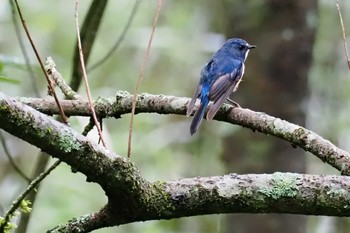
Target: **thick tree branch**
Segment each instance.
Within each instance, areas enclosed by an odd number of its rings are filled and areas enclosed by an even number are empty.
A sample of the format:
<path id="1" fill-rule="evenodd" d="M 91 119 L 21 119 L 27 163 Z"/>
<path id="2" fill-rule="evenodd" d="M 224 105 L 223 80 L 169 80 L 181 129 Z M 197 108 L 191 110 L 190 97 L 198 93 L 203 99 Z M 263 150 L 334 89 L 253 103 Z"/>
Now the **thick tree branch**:
<path id="1" fill-rule="evenodd" d="M 66 126 L 20 102 L 0 94 L 0 128 L 40 148 L 70 165 L 74 171 L 79 171 L 87 176 L 87 180 L 98 183 L 104 190 L 109 199 L 108 203 L 100 212 L 69 221 L 66 225 L 55 228 L 52 232 L 88 232 L 98 228 L 154 219 L 166 219 L 187 216 L 222 213 L 278 213 L 311 214 L 339 216 L 350 216 L 350 177 L 340 176 L 307 175 L 286 173 L 238 175 L 232 174 L 223 176 L 183 179 L 175 181 L 150 183 L 142 178 L 136 166 L 129 160 L 112 153 Z M 170 105 L 156 107 L 167 110 L 181 105 L 183 110 L 177 110 L 184 113 L 184 105 L 189 99 L 182 98 L 158 96 L 158 99 L 172 99 Z M 232 110 L 225 106 L 220 113 L 219 118 L 224 116 L 227 111 L 235 117 L 239 120 L 245 112 L 258 116 L 262 113 L 252 113 L 245 109 L 238 109 Z M 144 98 L 149 98 L 153 95 L 145 95 L 138 104 L 140 110 Z M 132 99 L 130 95 L 129 103 L 130 107 Z M 268 119 L 265 115 L 263 119 Z"/>
<path id="2" fill-rule="evenodd" d="M 231 105 L 225 104 L 219 111 L 214 119 L 239 125 L 267 134 L 283 139 L 312 153 L 325 162 L 339 170 L 341 174 L 350 175 L 350 153 L 340 149 L 329 141 L 324 139 L 315 133 L 302 127 L 260 112 L 255 112 L 248 109 L 240 108 L 232 108 Z M 137 97 L 136 113 L 142 113 L 149 112 L 163 114 L 174 114 L 185 115 L 188 98 L 161 95 L 141 94 Z M 120 115 L 130 113 L 132 104 L 132 96 L 126 92 L 118 92 L 116 97 L 98 99 L 94 104 L 98 118 L 108 117 L 120 117 Z M 17 98 L 22 102 L 29 105 L 38 110 L 49 115 L 58 114 L 57 107 L 53 101 L 34 98 Z M 90 110 L 86 101 L 60 101 L 66 115 L 90 116 Z"/>
<path id="3" fill-rule="evenodd" d="M 272 174 L 253 174 L 243 175 L 231 174 L 223 176 L 192 178 L 155 184 L 152 188 L 161 190 L 165 193 L 160 196 L 150 196 L 147 204 L 137 207 L 146 212 L 132 216 L 130 212 L 115 209 L 111 205 L 105 206 L 100 212 L 73 219 L 65 224 L 59 226 L 48 232 L 88 232 L 103 227 L 125 224 L 132 222 L 159 219 L 167 219 L 208 214 L 231 213 L 282 213 L 316 215 L 350 216 L 350 193 L 348 188 L 350 183 L 350 177 L 340 176 L 329 176 L 307 175 L 288 173 L 276 173 Z M 151 212 L 144 206 L 153 207 Z"/>

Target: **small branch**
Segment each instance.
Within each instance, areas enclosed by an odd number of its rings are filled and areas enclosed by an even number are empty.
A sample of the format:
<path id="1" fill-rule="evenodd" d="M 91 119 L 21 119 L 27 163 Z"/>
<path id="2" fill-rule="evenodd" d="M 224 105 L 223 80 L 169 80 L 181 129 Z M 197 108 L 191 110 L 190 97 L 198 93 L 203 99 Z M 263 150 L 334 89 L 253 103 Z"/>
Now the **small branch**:
<path id="1" fill-rule="evenodd" d="M 25 47 L 20 31 L 19 24 L 18 26 L 17 18 L 15 12 L 15 7 L 12 0 L 9 0 L 11 7 L 12 15 L 12 19 L 14 26 L 16 34 L 20 48 L 24 58 L 25 62 L 29 75 L 34 93 L 36 97 L 40 97 L 40 93 L 38 87 L 36 79 L 34 72 L 30 63 L 30 60 Z"/>
<path id="2" fill-rule="evenodd" d="M 79 26 L 78 17 L 78 0 L 75 0 L 75 17 L 76 27 L 77 33 L 78 47 L 80 58 L 81 66 L 83 74 L 83 77 L 86 89 L 86 93 L 88 98 L 89 105 L 91 110 L 93 119 L 99 135 L 101 141 L 103 146 L 106 147 L 105 141 L 104 141 L 101 129 L 101 127 L 97 119 L 96 115 L 92 101 L 89 85 L 89 84 L 85 67 L 85 65 L 83 53 L 83 49 L 81 43 Z"/>
<path id="3" fill-rule="evenodd" d="M 49 155 L 46 153 L 41 151 L 37 156 L 37 158 L 35 164 L 33 173 L 31 177 L 35 178 L 34 179 L 40 175 L 45 172 L 48 163 L 50 159 Z M 16 233 L 24 233 L 28 232 L 27 227 L 31 217 L 35 211 L 35 208 L 33 208 L 31 212 L 27 213 L 21 213 L 20 220 L 18 224 L 18 226 L 16 230 Z M 35 205 L 37 195 L 40 191 L 40 182 L 37 186 L 33 187 L 33 191 L 32 189 L 26 197 L 25 196 L 26 200 L 30 201 L 31 205 L 34 207 Z M 55 165 L 54 163 L 51 167 Z M 50 168 L 47 169 L 51 170 Z M 60 117 L 55 117 L 58 118 Z"/>
<path id="4" fill-rule="evenodd" d="M 88 133 L 89 132 L 92 130 L 95 125 L 94 120 L 90 117 L 88 124 L 84 127 L 84 129 L 82 133 L 82 135 L 86 136 Z"/>
<path id="5" fill-rule="evenodd" d="M 346 35 L 343 21 L 341 12 L 339 4 L 339 0 L 337 0 L 336 4 L 338 11 L 340 22 L 342 30 L 344 46 L 345 53 L 345 57 L 349 70 L 350 68 L 350 61 L 348 53 L 347 45 L 346 40 Z"/>
<path id="6" fill-rule="evenodd" d="M 25 191 L 20 194 L 12 204 L 10 209 L 9 210 L 5 215 L 3 224 L 0 225 L 0 232 L 3 232 L 3 227 L 5 227 L 9 221 L 11 216 L 13 216 L 14 212 L 18 209 L 21 203 L 28 194 L 45 178 L 50 174 L 52 170 L 53 170 L 59 165 L 61 161 L 59 161 L 59 160 L 55 162 L 53 166 L 50 167 L 46 172 L 42 173 L 32 181 Z"/>
<path id="7" fill-rule="evenodd" d="M 138 7 L 141 2 L 141 0 L 135 0 L 135 3 L 129 17 L 127 22 L 117 41 L 116 42 L 106 55 L 90 67 L 88 67 L 88 71 L 91 71 L 95 69 L 104 63 L 119 47 L 121 43 L 124 39 L 136 14 Z"/>
<path id="8" fill-rule="evenodd" d="M 136 103 L 136 99 L 138 92 L 138 90 L 141 84 L 143 78 L 144 70 L 145 67 L 149 56 L 151 44 L 152 44 L 154 34 L 157 23 L 160 10 L 162 2 L 162 0 L 158 0 L 157 3 L 157 7 L 152 29 L 148 43 L 147 48 L 142 65 L 139 75 L 137 85 L 134 92 L 133 99 L 131 114 L 129 130 L 128 143 L 128 148 L 127 155 L 129 159 L 131 155 L 131 146 L 133 127 L 133 121 L 135 113 Z"/>
<path id="9" fill-rule="evenodd" d="M 45 70 L 43 63 L 31 37 L 22 14 L 18 3 L 17 0 L 14 0 L 16 7 L 18 12 L 24 29 L 32 47 L 35 54 L 37 58 L 39 64 L 45 77 L 48 84 L 49 91 L 53 96 L 58 107 L 60 111 L 60 115 L 64 123 L 67 123 L 67 118 L 64 113 L 61 106 L 57 96 L 50 80 L 46 71 Z"/>
<path id="10" fill-rule="evenodd" d="M 108 0 L 93 0 L 86 15 L 84 20 L 83 25 L 80 31 L 81 43 L 84 50 L 83 52 L 85 64 L 88 64 L 89 58 L 91 54 L 92 48 L 96 38 L 98 29 L 99 29 L 103 15 L 105 11 Z M 76 44 L 73 59 L 73 67 L 72 78 L 69 85 L 74 91 L 78 91 L 82 80 L 82 71 L 80 63 L 80 57 L 78 47 Z"/>
<path id="11" fill-rule="evenodd" d="M 45 69 L 49 76 L 61 90 L 67 99 L 72 100 L 78 100 L 81 98 L 78 93 L 75 92 L 66 82 L 60 73 L 57 71 L 55 62 L 53 60 L 51 57 L 47 57 L 45 63 Z"/>
<path id="12" fill-rule="evenodd" d="M 49 233 L 57 233 L 68 232 L 66 233 L 73 232 L 80 232 L 78 233 L 90 232 L 97 229 L 100 229 L 109 225 L 111 221 L 111 213 L 108 209 L 108 207 L 103 208 L 103 209 L 96 213 L 83 215 L 78 218 L 75 218 L 68 222 L 64 224 L 58 226 L 46 232 Z"/>
<path id="13" fill-rule="evenodd" d="M 329 141 L 324 139 L 315 133 L 302 127 L 260 112 L 255 112 L 248 109 L 240 108 L 234 108 L 230 105 L 224 104 L 217 114 L 214 120 L 222 121 L 243 126 L 247 128 L 283 139 L 314 154 L 324 162 L 329 164 L 345 175 L 350 175 L 350 154 L 347 152 L 337 147 Z M 171 114 L 186 115 L 186 106 L 189 100 L 188 98 L 161 95 L 141 94 L 137 96 L 137 103 L 135 113 L 148 113 Z M 115 117 L 119 118 L 121 115 L 130 113 L 132 107 L 133 97 L 126 92 L 119 92 L 116 97 L 108 98 L 101 98 L 95 104 L 96 112 L 99 118 L 110 117 Z M 90 116 L 91 114 L 87 101 L 62 101 L 63 108 L 68 115 Z M 43 99 L 20 98 L 20 101 L 31 106 L 44 113 L 49 114 L 57 114 L 57 108 L 52 101 L 42 100 Z"/>

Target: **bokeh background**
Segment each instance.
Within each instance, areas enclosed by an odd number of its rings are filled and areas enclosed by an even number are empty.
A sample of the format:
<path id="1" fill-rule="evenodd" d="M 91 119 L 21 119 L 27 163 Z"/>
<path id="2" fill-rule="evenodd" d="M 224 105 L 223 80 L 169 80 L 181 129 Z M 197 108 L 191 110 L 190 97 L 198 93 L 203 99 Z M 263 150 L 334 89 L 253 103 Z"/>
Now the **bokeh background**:
<path id="1" fill-rule="evenodd" d="M 307 127 L 344 149 L 349 150 L 350 74 L 345 62 L 341 29 L 335 0 L 291 0 L 287 1 L 265 0 L 224 0 L 220 1 L 200 0 L 184 1 L 164 0 L 140 92 L 191 97 L 195 88 L 201 68 L 226 39 L 232 37 L 240 37 L 259 47 L 249 53 L 244 81 L 232 98 L 244 107 L 270 114 Z M 150 181 L 177 179 L 184 177 L 220 175 L 230 173 L 271 173 L 276 171 L 321 174 L 340 174 L 336 171 L 298 148 L 293 148 L 289 143 L 236 126 L 214 121 L 202 123 L 200 130 L 195 136 L 190 137 L 189 130 L 190 119 L 184 116 L 149 114 L 140 114 L 135 116 L 132 150 L 132 159 L 138 166 L 143 176 Z M 134 91 L 154 18 L 157 1 L 114 0 L 109 2 L 88 64 L 89 68 L 104 56 L 118 39 L 136 2 L 138 8 L 128 32 L 119 47 L 107 61 L 95 69 L 88 72 L 93 98 L 112 96 L 119 90 Z M 95 231 L 100 233 L 119 232 L 199 232 L 301 232 L 329 233 L 334 232 L 348 232 L 349 221 L 342 218 L 268 214 L 255 215 L 247 214 L 232 214 L 191 217 L 164 221 L 150 221 Z M 95 211 L 102 207 L 106 202 L 103 192 L 97 185 L 85 182 L 84 175 L 71 173 L 71 168 L 62 163 L 41 185 L 27 232 L 43 232 L 76 216 Z M 72 77 L 72 60 L 76 38 L 73 1 L 36 1 L 22 0 L 20 4 L 30 32 L 42 58 L 50 55 L 55 61 L 58 69 L 68 82 Z M 15 30 L 10 1 L 0 1 L 0 75 L 13 81 L 0 81 L 0 91 L 11 96 L 40 96 L 46 98 L 46 83 L 21 27 L 21 35 L 34 72 L 34 79 L 28 73 Z M 0 216 L 4 213 L 18 194 L 26 187 L 26 183 L 10 165 L 3 142 L 0 146 Z M 16 138 L 1 131 L 2 138 L 15 162 L 27 176 L 31 177 L 38 158 L 39 150 Z M 126 155 L 130 114 L 118 119 L 108 119 L 104 121 L 104 133 L 109 148 L 122 156 Z M 346 28 L 350 25 L 350 2 L 344 0 L 340 2 Z M 89 119 L 76 117 L 69 119 L 72 127 L 81 132 Z M 91 1 L 81 1 L 79 13 L 81 25 Z M 97 141 L 96 131 L 88 135 Z M 84 87 L 78 92 L 85 97 Z"/>

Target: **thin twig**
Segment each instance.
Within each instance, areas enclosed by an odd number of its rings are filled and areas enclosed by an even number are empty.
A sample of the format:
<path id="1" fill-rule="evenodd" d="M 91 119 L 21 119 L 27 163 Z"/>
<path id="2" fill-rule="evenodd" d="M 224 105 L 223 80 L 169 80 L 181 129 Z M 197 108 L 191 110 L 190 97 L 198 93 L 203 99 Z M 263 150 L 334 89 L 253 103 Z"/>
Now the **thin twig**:
<path id="1" fill-rule="evenodd" d="M 73 90 L 72 89 L 66 82 L 65 80 L 59 72 L 57 71 L 55 62 L 53 60 L 51 57 L 47 57 L 45 63 L 45 68 L 49 76 L 61 90 L 64 95 L 65 95 L 66 99 L 75 100 L 80 99 L 80 97 L 78 93 Z"/>
<path id="2" fill-rule="evenodd" d="M 31 180 L 28 176 L 27 177 L 24 173 L 15 163 L 7 146 L 5 139 L 3 135 L 0 130 L 0 140 L 1 142 L 5 153 L 8 158 L 10 163 L 19 175 L 30 184 Z"/>
<path id="3" fill-rule="evenodd" d="M 350 61 L 348 53 L 347 45 L 346 40 L 346 35 L 343 21 L 341 12 L 339 4 L 339 0 L 337 0 L 336 5 L 338 10 L 340 22 L 342 30 L 344 45 L 345 53 L 345 57 L 349 70 L 350 68 Z"/>
<path id="4" fill-rule="evenodd" d="M 12 1 L 13 0 L 9 0 L 11 7 L 12 14 L 12 18 L 15 30 L 19 45 L 23 55 L 25 62 L 31 81 L 33 90 L 36 97 L 40 97 L 40 94 L 36 80 L 36 78 L 34 72 L 30 63 L 30 60 L 25 47 L 24 44 L 20 31 L 20 30 L 15 13 L 15 7 Z"/>
<path id="5" fill-rule="evenodd" d="M 101 24 L 102 20 L 107 4 L 108 0 L 92 0 L 92 1 L 81 28 L 80 33 L 82 47 L 84 48 L 83 52 L 85 64 L 88 64 L 94 43 L 96 40 L 99 28 Z M 72 77 L 69 84 L 74 91 L 78 91 L 82 80 L 82 71 L 80 63 L 80 56 L 77 44 L 74 48 L 73 63 Z"/>
<path id="6" fill-rule="evenodd" d="M 130 158 L 131 152 L 131 145 L 133 126 L 133 121 L 135 113 L 136 103 L 137 96 L 138 90 L 142 81 L 145 67 L 148 59 L 153 38 L 155 31 L 162 2 L 162 0 L 158 0 L 157 3 L 157 7 L 155 16 L 154 21 L 152 27 L 152 29 L 148 43 L 147 49 L 144 58 L 141 69 L 139 74 L 138 79 L 137 85 L 134 92 L 132 106 L 131 116 L 129 129 L 128 146 L 128 150 L 127 154 L 128 158 Z"/>
<path id="7" fill-rule="evenodd" d="M 34 179 L 46 171 L 48 162 L 50 161 L 50 158 L 48 154 L 42 151 L 37 155 L 37 158 L 33 172 L 31 175 L 32 179 Z M 21 213 L 20 219 L 18 224 L 17 226 L 16 233 L 28 233 L 27 229 L 30 219 L 36 210 L 33 208 L 31 212 L 25 213 Z M 40 191 L 40 184 L 39 184 L 32 189 L 25 198 L 25 199 L 30 202 L 32 207 L 34 207 L 37 199 L 37 195 Z M 54 119 L 60 119 L 59 115 Z M 57 110 L 57 107 L 54 103 L 54 105 Z"/>
<path id="8" fill-rule="evenodd" d="M 28 38 L 39 63 L 42 71 L 47 81 L 49 90 L 52 94 L 58 107 L 60 111 L 60 115 L 64 123 L 67 124 L 67 117 L 66 117 L 55 92 L 50 79 L 49 78 L 47 73 L 45 70 L 43 63 L 37 50 L 31 37 L 22 14 L 18 3 L 17 0 L 14 0 L 19 15 L 24 29 Z"/>
<path id="9" fill-rule="evenodd" d="M 138 7 L 141 1 L 142 0 L 136 0 L 131 13 L 127 22 L 117 41 L 116 42 L 110 50 L 105 56 L 90 67 L 88 67 L 88 71 L 92 71 L 93 70 L 105 62 L 117 49 L 120 45 L 121 43 L 124 39 L 136 14 Z"/>
<path id="10" fill-rule="evenodd" d="M 61 162 L 62 161 L 58 160 L 45 172 L 41 174 L 33 180 L 27 188 L 27 189 L 22 192 L 16 199 L 11 206 L 11 207 L 7 212 L 5 215 L 3 224 L 0 225 L 0 232 L 2 232 L 3 228 L 6 226 L 9 221 L 11 217 L 24 199 L 28 194 L 31 191 L 46 177 L 51 173 L 51 171 L 55 169 Z"/>
<path id="11" fill-rule="evenodd" d="M 81 44 L 80 34 L 78 16 L 78 7 L 79 1 L 77 0 L 75 0 L 75 17 L 76 27 L 77 33 L 78 47 L 80 58 L 81 66 L 83 73 L 83 77 L 86 89 L 86 93 L 88 98 L 89 105 L 91 110 L 92 116 L 94 120 L 100 139 L 103 146 L 106 147 L 105 141 L 104 141 L 102 133 L 101 128 L 97 119 L 93 104 L 91 99 L 91 95 L 88 81 L 87 76 L 84 60 L 83 54 L 83 50 Z"/>
<path id="12" fill-rule="evenodd" d="M 95 125 L 94 121 L 91 116 L 88 123 L 84 128 L 84 129 L 82 133 L 82 135 L 86 136 L 88 133 L 89 132 L 92 130 Z"/>

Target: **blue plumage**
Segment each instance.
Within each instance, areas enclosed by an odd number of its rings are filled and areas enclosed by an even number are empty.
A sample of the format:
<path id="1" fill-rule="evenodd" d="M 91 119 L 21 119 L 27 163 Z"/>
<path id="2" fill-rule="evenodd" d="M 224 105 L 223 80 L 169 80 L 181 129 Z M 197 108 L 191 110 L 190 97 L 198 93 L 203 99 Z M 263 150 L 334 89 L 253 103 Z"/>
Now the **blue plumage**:
<path id="1" fill-rule="evenodd" d="M 199 83 L 192 99 L 188 105 L 187 112 L 187 116 L 190 116 L 194 110 L 196 99 L 200 97 L 200 105 L 194 115 L 190 128 L 191 135 L 193 135 L 197 130 L 203 118 L 210 101 L 214 101 L 209 109 L 206 117 L 209 121 L 213 118 L 223 103 L 228 99 L 230 94 L 236 90 L 243 76 L 245 67 L 244 63 L 247 57 L 249 50 L 256 47 L 256 46 L 248 44 L 245 40 L 234 38 L 226 41 L 222 47 L 216 52 L 202 70 L 201 73 Z M 231 101 L 234 105 L 239 106 L 236 102 Z"/>

